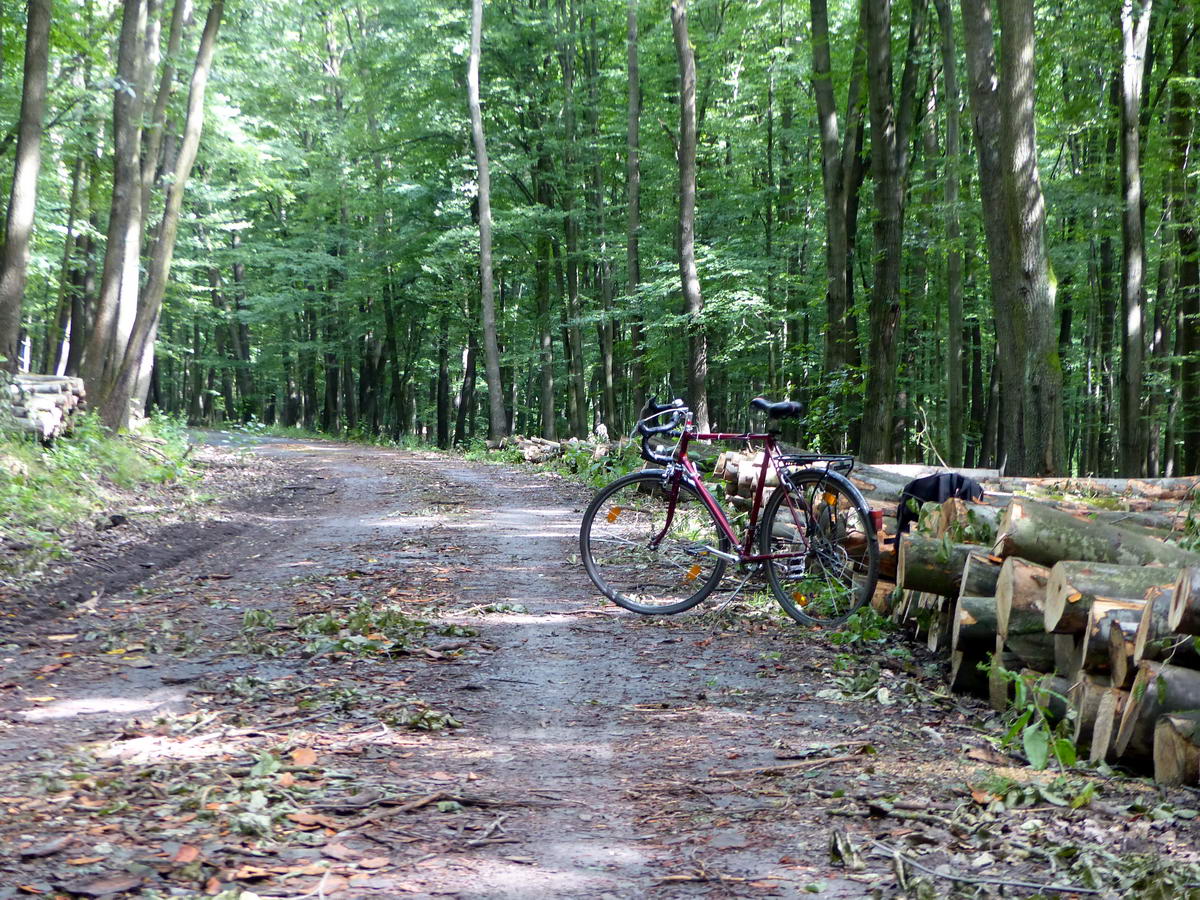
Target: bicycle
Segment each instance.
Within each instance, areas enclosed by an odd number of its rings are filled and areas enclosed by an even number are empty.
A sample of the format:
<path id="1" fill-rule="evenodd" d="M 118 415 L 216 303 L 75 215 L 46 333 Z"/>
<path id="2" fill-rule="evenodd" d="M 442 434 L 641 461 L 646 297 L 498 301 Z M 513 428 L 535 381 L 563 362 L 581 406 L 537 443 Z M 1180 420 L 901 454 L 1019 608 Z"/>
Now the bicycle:
<path id="1" fill-rule="evenodd" d="M 872 598 L 879 572 L 878 522 L 859 491 L 847 477 L 855 462 L 851 455 L 785 454 L 776 440 L 776 432 L 702 433 L 695 431 L 692 411 L 680 400 L 660 405 L 651 397 L 643 410 L 633 434 L 641 434 L 641 457 L 663 468 L 649 468 L 623 476 L 600 490 L 585 511 L 580 531 L 581 558 L 588 575 L 606 597 L 627 610 L 644 614 L 674 614 L 694 607 L 715 591 L 729 564 L 765 572 L 772 592 L 786 613 L 800 624 L 833 625 L 842 622 Z M 763 463 L 756 480 L 745 533 L 740 539 L 687 453 L 692 440 L 762 443 Z M 788 401 L 773 403 L 759 397 L 750 404 L 773 420 L 801 417 L 802 405 Z M 649 444 L 656 434 L 678 438 L 671 452 L 657 452 Z M 776 474 L 779 485 L 763 504 L 770 470 Z M 648 424 L 669 415 L 666 424 Z"/>

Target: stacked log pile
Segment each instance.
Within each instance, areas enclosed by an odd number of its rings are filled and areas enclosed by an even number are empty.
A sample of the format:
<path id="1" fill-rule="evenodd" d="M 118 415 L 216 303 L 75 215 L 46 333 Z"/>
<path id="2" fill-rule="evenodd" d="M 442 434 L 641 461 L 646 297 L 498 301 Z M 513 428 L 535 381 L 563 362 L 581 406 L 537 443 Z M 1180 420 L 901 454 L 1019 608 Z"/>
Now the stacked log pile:
<path id="1" fill-rule="evenodd" d="M 8 386 L 10 418 L 6 417 L 5 427 L 36 434 L 43 441 L 50 441 L 72 428 L 74 414 L 85 407 L 85 391 L 82 379 L 64 376 L 40 375 L 15 375 Z"/>
<path id="2" fill-rule="evenodd" d="M 1200 557 L 1171 541 L 1200 524 L 1192 503 L 1200 494 L 1200 477 L 1149 480 L 1004 478 L 993 470 L 962 470 L 988 492 L 981 503 L 955 499 L 922 505 L 914 531 L 895 540 L 897 506 L 904 487 L 911 479 L 943 470 L 930 467 L 856 465 L 850 477 L 874 509 L 883 511 L 885 530 L 880 533 L 881 581 L 895 581 L 876 594 L 875 608 L 912 630 L 934 651 L 948 656 L 951 688 L 985 695 L 998 710 L 1011 703 L 1012 672 L 1021 673 L 1049 693 L 1051 713 L 1062 718 L 1073 712 L 1075 741 L 1093 759 L 1150 767 L 1162 784 L 1200 785 Z M 748 509 L 763 465 L 763 455 L 727 452 L 715 458 L 714 476 L 721 481 L 729 505 Z M 534 458 L 556 450 L 533 440 L 526 455 Z M 768 491 L 778 483 L 768 470 Z M 596 445 L 596 454 L 609 452 L 607 445 Z"/>
<path id="3" fill-rule="evenodd" d="M 1022 672 L 1050 692 L 1064 715 L 1073 710 L 1076 743 L 1087 747 L 1092 761 L 1107 760 L 1136 767 L 1153 765 L 1156 779 L 1165 784 L 1200 784 L 1200 658 L 1196 638 L 1200 633 L 1200 557 L 1167 540 L 1187 523 L 1196 480 L 1124 483 L 1121 490 L 1089 493 L 1098 509 L 1076 499 L 1037 500 L 998 492 L 979 504 L 953 500 L 923 507 L 915 530 L 900 537 L 897 558 L 897 589 L 890 615 L 925 636 L 929 646 L 949 653 L 951 687 L 983 694 L 998 710 L 1010 703 L 1011 672 Z"/>

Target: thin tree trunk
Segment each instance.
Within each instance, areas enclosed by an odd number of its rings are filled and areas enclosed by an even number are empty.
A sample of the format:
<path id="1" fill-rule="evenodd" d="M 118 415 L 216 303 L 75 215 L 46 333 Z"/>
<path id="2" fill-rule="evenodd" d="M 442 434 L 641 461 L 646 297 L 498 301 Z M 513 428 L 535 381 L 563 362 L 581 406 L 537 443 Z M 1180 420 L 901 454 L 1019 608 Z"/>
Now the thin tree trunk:
<path id="1" fill-rule="evenodd" d="M 102 401 L 101 416 L 111 428 L 127 427 L 131 413 L 130 404 L 147 356 L 152 355 L 156 330 L 172 262 L 183 196 L 198 150 L 203 125 L 205 93 L 223 10 L 223 0 L 214 0 L 202 34 L 191 79 L 183 139 L 168 189 L 161 225 L 150 260 L 146 284 L 141 296 L 132 332 L 112 388 Z"/>
<path id="2" fill-rule="evenodd" d="M 30 242 L 33 229 L 37 192 L 37 183 L 41 162 L 41 146 L 49 54 L 49 35 L 52 6 L 51 0 L 28 0 L 24 72 L 16 154 L 2 257 L 0 261 L 0 365 L 12 372 L 17 371 L 22 308 L 27 278 Z"/>
<path id="3" fill-rule="evenodd" d="M 147 12 L 145 0 L 130 0 L 124 4 L 118 51 L 117 78 L 113 103 L 113 141 L 114 145 L 113 182 L 106 249 L 95 313 L 82 365 L 83 376 L 93 401 L 102 397 L 107 373 L 118 365 L 124 348 L 115 346 L 127 243 L 131 240 L 136 244 L 140 236 L 140 221 L 136 221 L 140 207 L 140 169 L 139 148 L 143 93 L 128 86 L 142 84 L 142 54 Z"/>
<path id="4" fill-rule="evenodd" d="M 1134 0 L 1124 0 L 1120 15 L 1124 57 L 1122 72 L 1121 113 L 1121 160 L 1123 200 L 1122 333 L 1121 395 L 1119 440 L 1121 451 L 1121 474 L 1133 477 L 1144 475 L 1148 430 L 1143 419 L 1143 390 L 1145 343 L 1144 330 L 1146 296 L 1145 271 L 1144 209 L 1140 160 L 1140 107 L 1147 45 L 1153 0 L 1140 0 L 1140 14 L 1134 22 Z"/>
<path id="5" fill-rule="evenodd" d="M 946 362 L 947 406 L 950 466 L 959 465 L 963 459 L 963 424 L 964 417 L 963 394 L 963 265 L 960 247 L 961 231 L 959 216 L 959 173 L 960 155 L 959 89 L 953 16 L 947 0 L 934 0 L 941 28 L 941 46 L 944 93 L 943 105 L 946 111 L 945 185 L 947 260 L 947 357 Z"/>
<path id="6" fill-rule="evenodd" d="M 638 0 L 627 0 L 627 70 L 628 92 L 626 169 L 627 221 L 626 219 L 627 302 L 634 303 L 641 279 L 639 244 L 640 220 L 640 114 L 641 94 L 638 55 Z M 640 411 L 645 403 L 645 384 L 643 334 L 641 315 L 634 314 L 631 318 L 630 327 L 631 360 L 630 375 L 634 411 Z"/>
<path id="7" fill-rule="evenodd" d="M 701 431 L 709 431 L 709 407 L 707 389 L 707 330 L 702 322 L 703 302 L 695 257 L 696 154 L 697 146 L 696 117 L 696 74 L 694 52 L 689 39 L 686 8 L 686 0 L 675 0 L 670 7 L 676 51 L 680 70 L 680 133 L 678 151 L 680 194 L 679 217 L 679 265 L 684 301 L 684 311 L 688 318 L 688 357 L 687 374 L 689 402 L 694 413 L 696 426 Z"/>
<path id="8" fill-rule="evenodd" d="M 492 260 L 492 228 L 490 198 L 490 172 L 481 110 L 479 74 L 483 15 L 483 0 L 473 0 L 470 51 L 468 74 L 468 97 L 472 135 L 478 173 L 478 206 L 480 241 L 481 315 L 484 341 L 485 375 L 489 390 L 490 438 L 495 442 L 507 437 L 508 431 L 500 373 L 499 351 L 495 311 Z"/>
<path id="9" fill-rule="evenodd" d="M 868 102 L 872 143 L 871 162 L 875 182 L 874 277 L 869 312 L 868 364 L 859 452 L 867 462 L 885 461 L 891 446 L 896 375 L 896 337 L 901 311 L 899 287 L 903 195 L 897 129 L 898 121 L 892 94 L 890 0 L 869 1 L 863 4 L 867 57 Z"/>

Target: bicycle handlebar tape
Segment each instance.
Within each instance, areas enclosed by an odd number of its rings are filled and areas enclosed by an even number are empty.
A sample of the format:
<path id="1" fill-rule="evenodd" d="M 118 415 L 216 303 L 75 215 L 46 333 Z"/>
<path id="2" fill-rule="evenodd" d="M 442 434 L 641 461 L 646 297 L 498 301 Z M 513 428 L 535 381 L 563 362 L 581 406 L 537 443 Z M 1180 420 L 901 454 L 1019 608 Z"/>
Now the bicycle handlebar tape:
<path id="1" fill-rule="evenodd" d="M 790 401 L 771 402 L 762 397 L 756 397 L 750 403 L 751 407 L 766 413 L 769 419 L 800 418 L 804 413 L 804 407 L 802 403 Z"/>

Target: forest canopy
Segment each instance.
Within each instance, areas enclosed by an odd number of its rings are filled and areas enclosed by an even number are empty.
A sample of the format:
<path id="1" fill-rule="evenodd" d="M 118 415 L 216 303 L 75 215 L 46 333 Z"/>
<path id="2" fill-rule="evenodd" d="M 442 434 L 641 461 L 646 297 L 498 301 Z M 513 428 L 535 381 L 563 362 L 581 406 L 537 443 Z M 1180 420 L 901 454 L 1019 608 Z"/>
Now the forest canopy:
<path id="1" fill-rule="evenodd" d="M 1035 5 L 1032 0 L 736 2 L 732 0 L 486 0 L 310 3 L 299 0 L 31 0 L 0 7 L 0 194 L 7 209 L 0 286 L 0 353 L 12 368 L 83 375 L 92 405 L 115 427 L 152 408 L 204 423 L 253 421 L 449 445 L 516 432 L 554 438 L 628 432 L 646 396 L 685 397 L 722 429 L 750 425 L 750 397 L 802 400 L 809 412 L 788 438 L 816 450 L 854 450 L 869 460 L 1005 467 L 1009 472 L 1153 475 L 1200 471 L 1200 264 L 1195 110 L 1200 74 L 1193 0 Z"/>

